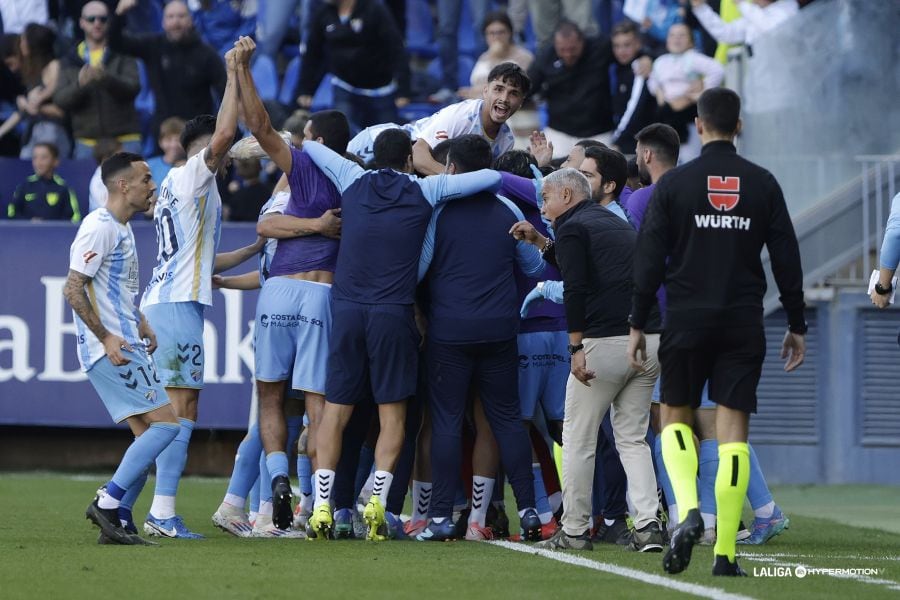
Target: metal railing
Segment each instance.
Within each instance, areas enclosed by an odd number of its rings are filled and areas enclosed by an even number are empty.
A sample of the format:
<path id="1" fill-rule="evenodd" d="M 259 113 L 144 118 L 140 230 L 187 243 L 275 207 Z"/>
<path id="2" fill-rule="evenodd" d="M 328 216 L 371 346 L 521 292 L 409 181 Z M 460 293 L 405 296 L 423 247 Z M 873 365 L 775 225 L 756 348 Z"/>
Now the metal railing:
<path id="1" fill-rule="evenodd" d="M 862 256 L 863 276 L 867 278 L 872 269 L 872 251 L 878 252 L 882 244 L 887 215 L 890 209 L 890 203 L 896 193 L 897 167 L 900 162 L 900 153 L 891 155 L 862 155 L 854 157 L 861 167 L 862 232 L 863 248 Z"/>

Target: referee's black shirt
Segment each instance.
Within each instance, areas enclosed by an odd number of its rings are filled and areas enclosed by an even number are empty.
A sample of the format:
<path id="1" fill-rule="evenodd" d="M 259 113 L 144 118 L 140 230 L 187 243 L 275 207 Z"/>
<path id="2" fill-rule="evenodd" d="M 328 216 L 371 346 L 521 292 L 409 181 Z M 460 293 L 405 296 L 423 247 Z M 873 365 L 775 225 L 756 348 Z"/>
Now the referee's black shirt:
<path id="1" fill-rule="evenodd" d="M 666 329 L 679 330 L 762 325 L 766 280 L 761 259 L 763 244 L 768 248 L 774 275 L 791 330 L 804 329 L 802 272 L 798 244 L 781 189 L 771 173 L 737 155 L 734 145 L 726 141 L 716 141 L 704 145 L 700 158 L 667 172 L 656 185 L 638 238 L 634 264 L 634 290 L 631 325 L 642 330 L 656 301 L 655 293 L 661 283 L 665 284 L 667 296 Z"/>

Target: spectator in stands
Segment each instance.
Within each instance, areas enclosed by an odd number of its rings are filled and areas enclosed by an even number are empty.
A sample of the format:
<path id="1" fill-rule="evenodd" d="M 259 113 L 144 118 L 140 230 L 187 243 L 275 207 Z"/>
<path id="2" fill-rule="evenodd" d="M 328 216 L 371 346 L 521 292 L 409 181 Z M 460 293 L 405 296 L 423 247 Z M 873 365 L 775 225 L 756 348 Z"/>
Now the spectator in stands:
<path id="1" fill-rule="evenodd" d="M 624 7 L 624 14 L 633 21 L 639 24 L 647 44 L 653 53 L 660 53 L 665 46 L 668 32 L 673 24 L 683 22 L 685 15 L 685 0 L 646 0 L 642 2 L 627 3 Z"/>
<path id="2" fill-rule="evenodd" d="M 233 47 L 234 41 L 240 37 L 253 35 L 256 25 L 257 4 L 253 2 L 235 2 L 231 0 L 203 0 L 200 4 L 198 9 L 193 11 L 193 17 L 196 29 L 203 40 L 214 48 L 222 55 Z"/>
<path id="3" fill-rule="evenodd" d="M 334 97 L 333 108 L 346 114 L 354 133 L 370 125 L 397 121 L 397 107 L 408 103 L 410 73 L 402 36 L 388 10 L 378 0 L 338 0 L 321 6 L 313 19 L 309 39 L 298 82 L 298 105 L 310 109 L 314 94 L 326 72 L 333 74 Z"/>
<path id="4" fill-rule="evenodd" d="M 150 86 L 154 94 L 156 107 L 151 130 L 156 130 L 161 122 L 171 116 L 189 119 L 201 114 L 216 114 L 215 102 L 223 96 L 226 78 L 223 61 L 212 47 L 202 41 L 194 30 L 192 18 L 187 6 L 180 0 L 174 0 L 165 5 L 163 16 L 163 33 L 135 34 L 123 31 L 124 15 L 137 6 L 137 0 L 119 0 L 109 32 L 109 44 L 112 49 L 142 59 L 146 68 Z"/>
<path id="5" fill-rule="evenodd" d="M 461 88 L 458 93 L 463 98 L 480 98 L 489 73 L 494 67 L 503 62 L 513 62 L 527 71 L 534 59 L 534 55 L 523 47 L 514 43 L 513 38 L 513 24 L 505 11 L 497 11 L 489 14 L 485 19 L 482 30 L 488 48 L 478 59 L 474 66 L 470 76 L 471 88 Z"/>
<path id="6" fill-rule="evenodd" d="M 267 202 L 271 195 L 273 186 L 261 180 L 260 176 L 262 169 L 260 159 L 248 159 L 234 160 L 235 173 L 239 179 L 232 182 L 229 186 L 229 193 L 225 202 L 225 213 L 222 218 L 231 221 L 257 222 L 263 205 Z"/>
<path id="7" fill-rule="evenodd" d="M 708 33 L 720 43 L 733 44 L 745 44 L 752 47 L 753 43 L 764 33 L 776 27 L 799 11 L 797 0 L 743 0 L 738 3 L 738 7 L 741 13 L 741 18 L 727 23 L 707 4 L 706 0 L 691 0 L 694 16 Z"/>
<path id="8" fill-rule="evenodd" d="M 185 160 L 185 153 L 180 142 L 181 135 L 185 126 L 185 121 L 178 117 L 169 117 L 160 124 L 158 142 L 163 154 L 154 157 L 147 160 L 154 181 L 160 186 L 171 168 L 182 165 Z"/>
<path id="9" fill-rule="evenodd" d="M 47 1 L 21 1 L 1 0 L 0 5 L 0 20 L 2 20 L 2 32 L 6 34 L 22 34 L 29 23 L 44 25 L 48 23 L 49 18 Z"/>
<path id="10" fill-rule="evenodd" d="M 32 152 L 32 164 L 35 172 L 16 188 L 12 201 L 7 207 L 7 217 L 11 219 L 29 219 L 33 221 L 48 220 L 68 220 L 76 224 L 80 222 L 81 216 L 77 198 L 73 190 L 69 188 L 64 179 L 54 172 L 59 163 L 59 151 L 53 144 L 42 142 L 34 144 Z"/>
<path id="11" fill-rule="evenodd" d="M 566 21 L 581 24 L 585 35 L 592 36 L 598 33 L 597 27 L 592 12 L 592 2 L 581 0 L 528 0 L 531 22 L 536 36 L 539 53 L 544 50 L 550 45 L 551 39 L 559 29 L 559 25 Z"/>
<path id="12" fill-rule="evenodd" d="M 557 28 L 552 46 L 542 50 L 529 71 L 533 89 L 546 101 L 549 117 L 545 132 L 554 150 L 554 159 L 566 156 L 579 139 L 600 139 L 606 143 L 610 141 L 612 131 L 612 111 L 609 82 L 609 66 L 614 62 L 608 38 L 586 37 L 574 22 L 564 21 Z"/>
<path id="13" fill-rule="evenodd" d="M 274 60 L 284 42 L 292 17 L 300 6 L 300 23 L 301 37 L 306 32 L 310 15 L 312 0 L 259 0 L 257 13 L 255 37 L 258 44 L 259 52 Z"/>
<path id="14" fill-rule="evenodd" d="M 612 49 L 615 60 L 610 69 L 614 131 L 611 143 L 625 154 L 633 154 L 635 150 L 634 136 L 640 129 L 656 120 L 657 112 L 657 105 L 646 84 L 647 77 L 643 70 L 648 66 L 649 60 L 642 47 L 642 41 L 637 23 L 626 20 L 615 25 L 612 31 Z"/>
<path id="15" fill-rule="evenodd" d="M 649 91 L 656 96 L 659 109 L 659 121 L 670 125 L 678 132 L 682 145 L 679 162 L 686 162 L 699 156 L 701 144 L 694 122 L 697 112 L 697 100 L 704 90 L 719 86 L 724 78 L 724 70 L 721 64 L 714 59 L 698 52 L 693 48 L 692 33 L 687 25 L 679 23 L 670 28 L 667 40 L 667 49 L 669 53 L 660 57 L 654 62 L 648 85 Z"/>
<path id="16" fill-rule="evenodd" d="M 63 123 L 65 113 L 51 101 L 58 84 L 60 65 L 54 54 L 55 33 L 47 27 L 33 23 L 26 26 L 24 33 L 19 37 L 19 53 L 21 64 L 22 77 L 27 93 L 16 98 L 17 112 L 7 119 L 0 128 L 0 137 L 4 136 L 22 121 L 26 121 L 25 143 L 20 152 L 20 158 L 27 159 L 31 157 L 33 146 L 38 143 L 45 142 L 55 145 L 62 156 L 69 156 L 71 149 L 71 143 Z"/>
<path id="17" fill-rule="evenodd" d="M 429 97 L 430 101 L 441 104 L 447 104 L 456 100 L 456 93 L 460 80 L 458 69 L 458 38 L 460 27 L 462 4 L 461 0 L 437 0 L 437 32 L 438 52 L 441 68 L 441 87 L 437 92 Z M 463 28 L 471 26 L 473 30 L 482 25 L 485 21 L 490 5 L 489 0 L 468 0 L 472 20 L 472 24 L 462 24 Z M 484 47 L 478 39 L 476 43 L 482 46 L 476 49 L 480 52 L 484 51 Z"/>
<path id="18" fill-rule="evenodd" d="M 91 159 L 98 138 L 115 138 L 120 142 L 122 152 L 141 153 L 140 125 L 133 101 L 140 91 L 140 85 L 137 64 L 134 58 L 112 51 L 108 47 L 108 30 L 109 10 L 103 2 L 92 0 L 83 7 L 79 24 L 86 38 L 74 47 L 70 55 L 64 61 L 54 98 L 54 102 L 68 113 L 75 139 L 74 159 Z"/>
<path id="19" fill-rule="evenodd" d="M 15 34 L 5 34 L 0 39 L 0 79 L 0 110 L 2 114 L 0 118 L 4 119 L 10 115 L 15 109 L 17 97 L 24 94 L 25 90 L 21 80 L 21 64 L 18 50 L 19 42 L 19 36 Z M 4 135 L 0 141 L 0 156 L 18 157 L 20 149 L 20 142 L 17 135 Z"/>

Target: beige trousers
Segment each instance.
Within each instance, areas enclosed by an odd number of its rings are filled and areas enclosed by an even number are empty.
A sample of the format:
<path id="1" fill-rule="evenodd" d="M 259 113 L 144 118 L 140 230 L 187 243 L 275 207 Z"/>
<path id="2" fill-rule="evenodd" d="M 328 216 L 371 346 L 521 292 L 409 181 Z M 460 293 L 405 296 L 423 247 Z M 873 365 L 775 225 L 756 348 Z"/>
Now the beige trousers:
<path id="1" fill-rule="evenodd" d="M 627 477 L 627 492 L 629 508 L 636 529 L 656 520 L 658 500 L 655 476 L 650 448 L 646 441 L 652 392 L 659 373 L 658 357 L 659 335 L 646 335 L 647 353 L 644 372 L 637 372 L 630 367 L 626 355 L 628 336 L 584 339 L 587 369 L 596 373 L 588 387 L 570 374 L 566 390 L 563 436 L 563 528 L 568 535 L 578 536 L 591 528 L 592 498 L 598 431 L 607 410 L 611 410 L 611 421 L 617 449 Z"/>

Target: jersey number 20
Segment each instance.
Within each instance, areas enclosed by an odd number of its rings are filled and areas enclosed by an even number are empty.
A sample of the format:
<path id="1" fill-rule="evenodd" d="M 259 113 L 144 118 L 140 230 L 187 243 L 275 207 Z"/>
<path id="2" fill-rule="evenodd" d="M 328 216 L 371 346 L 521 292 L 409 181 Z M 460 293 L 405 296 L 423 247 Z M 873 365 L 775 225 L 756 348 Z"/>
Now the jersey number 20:
<path id="1" fill-rule="evenodd" d="M 156 222 L 157 235 L 161 258 L 165 261 L 170 260 L 177 252 L 179 247 L 172 214 L 169 208 L 163 208 L 160 214 L 160 218 Z"/>

